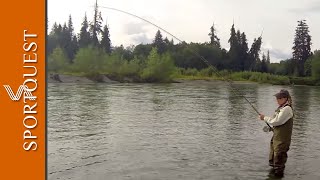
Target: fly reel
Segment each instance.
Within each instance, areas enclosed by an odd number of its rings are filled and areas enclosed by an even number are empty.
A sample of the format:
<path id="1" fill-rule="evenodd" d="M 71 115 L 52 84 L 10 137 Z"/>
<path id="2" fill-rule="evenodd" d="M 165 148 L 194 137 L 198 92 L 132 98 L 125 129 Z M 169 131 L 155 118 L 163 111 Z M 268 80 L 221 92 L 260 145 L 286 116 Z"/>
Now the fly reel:
<path id="1" fill-rule="evenodd" d="M 268 126 L 264 126 L 263 129 L 263 131 L 267 133 L 272 131 L 272 128 Z"/>

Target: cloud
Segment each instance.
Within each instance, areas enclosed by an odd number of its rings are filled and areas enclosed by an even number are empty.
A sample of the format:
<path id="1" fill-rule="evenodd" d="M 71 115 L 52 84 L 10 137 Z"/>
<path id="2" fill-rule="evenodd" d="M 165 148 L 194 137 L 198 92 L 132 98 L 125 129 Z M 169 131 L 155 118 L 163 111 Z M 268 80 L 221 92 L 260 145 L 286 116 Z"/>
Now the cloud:
<path id="1" fill-rule="evenodd" d="M 127 23 L 124 28 L 124 33 L 128 34 L 126 35 L 130 35 L 139 34 L 145 32 L 145 31 L 144 27 L 148 25 L 148 24 L 141 22 L 137 23 L 133 22 L 129 22 L 131 23 Z"/>
<path id="2" fill-rule="evenodd" d="M 128 35 L 131 35 L 145 33 L 151 29 L 149 28 L 154 28 L 151 24 L 140 19 L 135 19 L 135 21 L 131 21 L 131 22 L 125 24 L 124 27 L 124 33 Z M 146 19 L 148 21 L 155 19 L 151 16 L 143 16 L 142 19 Z"/>
<path id="3" fill-rule="evenodd" d="M 302 7 L 289 9 L 289 12 L 297 14 L 312 13 L 320 13 L 320 4 L 319 2 L 315 2 L 313 3 L 309 3 L 306 7 Z"/>
<path id="4" fill-rule="evenodd" d="M 132 40 L 134 44 L 142 44 L 140 43 L 144 44 L 151 43 L 152 41 L 152 40 L 150 37 L 149 39 L 146 33 L 139 33 L 141 34 L 137 34 L 131 35 L 131 42 Z"/>
<path id="5" fill-rule="evenodd" d="M 264 52 L 267 52 L 269 50 L 271 62 L 280 62 L 278 61 L 283 60 L 288 59 L 292 57 L 291 53 L 285 52 L 279 49 L 274 49 L 262 48 L 263 53 Z"/>

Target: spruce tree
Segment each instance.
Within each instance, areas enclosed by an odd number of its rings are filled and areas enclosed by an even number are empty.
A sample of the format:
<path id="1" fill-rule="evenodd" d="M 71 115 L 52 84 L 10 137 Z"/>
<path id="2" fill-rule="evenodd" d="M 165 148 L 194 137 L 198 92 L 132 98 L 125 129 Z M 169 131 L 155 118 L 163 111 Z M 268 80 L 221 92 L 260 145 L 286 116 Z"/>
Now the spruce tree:
<path id="1" fill-rule="evenodd" d="M 55 22 L 53 25 L 53 26 L 48 36 L 47 50 L 48 54 L 51 54 L 55 48 L 57 48 L 59 46 L 58 41 L 58 34 L 57 36 L 58 27 L 59 27 L 57 23 Z"/>
<path id="2" fill-rule="evenodd" d="M 311 55 L 311 37 L 309 34 L 309 28 L 307 24 L 306 25 L 306 20 L 300 20 L 299 22 L 298 20 L 298 25 L 296 28 L 295 36 L 294 40 L 293 52 L 293 59 L 296 65 L 296 74 L 299 76 L 304 76 L 304 65 L 306 61 Z"/>
<path id="3" fill-rule="evenodd" d="M 241 61 L 240 66 L 242 71 L 247 70 L 249 70 L 250 64 L 249 65 L 248 53 L 248 49 L 249 51 L 248 46 L 247 39 L 245 33 L 243 32 L 240 36 L 240 43 L 241 41 L 240 46 L 240 63 Z"/>
<path id="4" fill-rule="evenodd" d="M 81 48 L 88 47 L 90 43 L 90 33 L 88 31 L 89 23 L 88 25 L 87 16 L 85 13 L 84 19 L 82 23 L 82 28 L 81 26 L 79 37 L 79 48 Z"/>
<path id="5" fill-rule="evenodd" d="M 99 35 L 103 32 L 102 28 L 102 24 L 103 20 L 101 14 L 102 13 L 98 11 L 98 7 L 97 0 L 96 1 L 94 11 L 94 18 L 92 23 L 91 21 L 89 32 L 90 30 L 91 40 L 93 45 L 97 47 L 99 46 L 99 38 L 98 40 Z"/>
<path id="6" fill-rule="evenodd" d="M 76 53 L 78 49 L 78 42 L 76 36 L 75 37 L 74 31 L 72 19 L 71 15 L 69 15 L 69 17 L 67 29 L 66 35 L 67 37 L 66 42 L 67 40 L 65 50 L 68 57 L 71 61 L 73 60 Z"/>
<path id="7" fill-rule="evenodd" d="M 262 56 L 261 67 L 261 72 L 265 72 L 264 73 L 268 72 L 268 67 L 266 54 L 265 56 L 264 52 Z"/>
<path id="8" fill-rule="evenodd" d="M 262 39 L 260 36 L 258 39 L 255 38 L 253 43 L 250 49 L 249 54 L 250 70 L 258 71 L 262 70 L 260 68 L 260 63 L 261 63 L 259 55 L 261 49 Z"/>
<path id="9" fill-rule="evenodd" d="M 230 33 L 230 37 L 228 41 L 230 45 L 230 48 L 228 54 L 230 59 L 229 66 L 231 69 L 236 70 L 240 70 L 237 68 L 239 68 L 237 63 L 238 53 L 238 47 L 239 49 L 238 45 L 239 45 L 236 32 L 234 26 L 234 24 L 233 24 L 230 31 L 231 31 Z"/>
<path id="10" fill-rule="evenodd" d="M 105 25 L 103 30 L 101 42 L 101 48 L 108 54 L 112 53 L 111 52 L 111 42 L 110 38 L 109 29 L 107 25 Z"/>
<path id="11" fill-rule="evenodd" d="M 59 38 L 59 42 L 60 46 L 64 51 L 66 53 L 68 49 L 68 47 L 71 43 L 71 40 L 73 39 L 71 39 L 68 27 L 66 23 L 63 24 L 65 25 L 63 25 L 61 34 Z"/>
<path id="12" fill-rule="evenodd" d="M 220 41 L 221 40 L 217 37 L 216 32 L 216 30 L 214 26 L 214 22 L 213 24 L 210 28 L 210 33 L 208 34 L 210 38 L 210 44 L 219 48 L 221 48 Z"/>
<path id="13" fill-rule="evenodd" d="M 270 62 L 270 51 L 268 49 L 267 54 L 267 63 L 269 66 Z"/>
<path id="14" fill-rule="evenodd" d="M 155 38 L 153 42 L 153 47 L 157 47 L 156 48 L 159 54 L 161 54 L 165 52 L 165 43 L 162 37 L 162 35 L 160 31 L 161 30 L 158 30 L 155 36 Z"/>

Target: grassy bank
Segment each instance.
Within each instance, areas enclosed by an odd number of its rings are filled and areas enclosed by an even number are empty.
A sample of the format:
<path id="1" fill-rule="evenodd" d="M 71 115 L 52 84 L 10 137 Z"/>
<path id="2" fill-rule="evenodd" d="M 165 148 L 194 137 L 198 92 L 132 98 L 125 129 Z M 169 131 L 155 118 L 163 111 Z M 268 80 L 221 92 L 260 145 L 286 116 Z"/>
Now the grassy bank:
<path id="1" fill-rule="evenodd" d="M 310 77 L 294 77 L 275 75 L 267 73 L 255 72 L 250 72 L 248 71 L 240 72 L 220 71 L 216 73 L 213 69 L 208 68 L 199 71 L 195 69 L 177 69 L 177 72 L 175 77 L 176 79 L 193 80 L 223 80 L 242 81 L 255 82 L 260 83 L 264 83 L 276 85 L 305 85 L 318 86 L 320 85 L 320 81 L 318 79 L 318 81 Z"/>

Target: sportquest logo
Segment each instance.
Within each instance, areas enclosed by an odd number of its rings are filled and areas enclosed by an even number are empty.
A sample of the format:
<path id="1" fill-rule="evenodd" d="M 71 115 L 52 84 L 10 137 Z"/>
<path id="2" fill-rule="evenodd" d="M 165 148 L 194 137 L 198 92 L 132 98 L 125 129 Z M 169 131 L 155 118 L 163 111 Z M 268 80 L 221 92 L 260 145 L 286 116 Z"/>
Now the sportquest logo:
<path id="1" fill-rule="evenodd" d="M 9 85 L 3 85 L 7 92 L 11 100 L 16 101 L 20 100 L 23 93 L 24 93 L 24 100 L 26 97 L 31 100 L 36 100 L 35 96 L 33 96 L 29 88 L 25 85 L 20 85 L 20 86 L 15 94 L 12 89 Z"/>
<path id="2" fill-rule="evenodd" d="M 38 107 L 36 92 L 38 88 L 37 79 L 37 71 L 38 53 L 37 55 L 38 46 L 36 42 L 38 35 L 26 32 L 29 30 L 23 30 L 23 43 L 22 47 L 24 52 L 22 55 L 22 62 L 23 70 L 22 79 L 23 83 L 22 83 L 15 92 L 16 85 L 11 84 L 12 86 L 8 85 L 7 81 L 3 86 L 7 93 L 9 97 L 13 102 L 21 104 L 21 110 L 23 114 L 22 124 L 24 128 L 22 136 L 24 141 L 22 146 L 25 151 L 33 151 L 37 150 L 38 144 L 38 136 L 35 134 L 39 116 L 37 111 Z"/>

